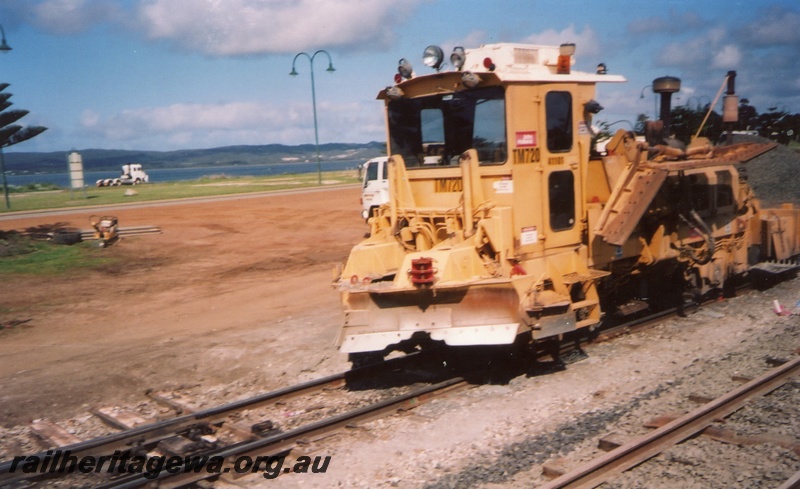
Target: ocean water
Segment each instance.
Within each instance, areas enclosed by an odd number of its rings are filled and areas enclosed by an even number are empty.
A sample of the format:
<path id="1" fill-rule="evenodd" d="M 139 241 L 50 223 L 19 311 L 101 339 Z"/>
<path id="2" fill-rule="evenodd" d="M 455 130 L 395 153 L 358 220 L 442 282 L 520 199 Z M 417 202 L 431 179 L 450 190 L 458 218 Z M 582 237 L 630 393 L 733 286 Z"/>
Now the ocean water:
<path id="1" fill-rule="evenodd" d="M 299 163 L 262 165 L 226 166 L 165 169 L 145 169 L 151 183 L 177 181 L 194 180 L 205 176 L 218 175 L 222 174 L 234 177 L 255 176 L 266 176 L 303 173 L 317 173 L 317 162 Z M 70 175 L 66 172 L 60 173 L 13 175 L 7 174 L 6 178 L 9 185 L 20 186 L 39 183 L 49 183 L 64 188 L 69 188 L 70 182 Z M 321 161 L 320 166 L 322 171 L 356 170 L 363 160 L 348 160 L 346 161 Z M 100 179 L 113 178 L 119 177 L 121 172 L 105 171 L 89 171 L 84 173 L 84 184 L 89 187 L 95 186 L 95 182 Z"/>

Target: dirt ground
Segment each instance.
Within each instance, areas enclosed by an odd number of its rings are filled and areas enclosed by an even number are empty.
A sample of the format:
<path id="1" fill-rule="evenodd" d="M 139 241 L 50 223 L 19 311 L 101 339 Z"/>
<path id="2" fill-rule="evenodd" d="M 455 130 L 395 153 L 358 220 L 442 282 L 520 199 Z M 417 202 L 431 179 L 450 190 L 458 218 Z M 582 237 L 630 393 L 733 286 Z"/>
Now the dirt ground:
<path id="1" fill-rule="evenodd" d="M 333 344 L 341 316 L 338 295 L 331 286 L 332 272 L 367 229 L 359 214 L 359 188 L 352 187 L 300 193 L 253 196 L 203 203 L 180 203 L 106 212 L 117 216 L 121 227 L 149 225 L 160 227 L 163 233 L 124 238 L 101 253 L 120 258 L 117 265 L 60 278 L 28 278 L 0 284 L 0 317 L 0 321 L 30 320 L 20 326 L 0 332 L 0 418 L 6 427 L 39 418 L 63 419 L 98 403 L 140 399 L 147 388 L 159 390 L 191 385 L 216 385 L 234 382 L 262 385 L 264 391 L 345 368 L 349 365 Z M 59 223 L 87 230 L 89 215 L 106 211 L 80 210 L 68 214 L 0 221 L 0 230 L 19 229 Z"/>

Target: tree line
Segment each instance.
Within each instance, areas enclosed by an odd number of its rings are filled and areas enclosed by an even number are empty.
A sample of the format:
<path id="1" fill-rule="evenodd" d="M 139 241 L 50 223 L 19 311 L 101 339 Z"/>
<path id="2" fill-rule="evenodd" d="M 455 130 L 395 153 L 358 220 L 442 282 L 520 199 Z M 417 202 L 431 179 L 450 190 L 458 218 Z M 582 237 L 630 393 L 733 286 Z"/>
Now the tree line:
<path id="1" fill-rule="evenodd" d="M 792 114 L 774 107 L 769 107 L 766 112 L 759 113 L 755 107 L 749 104 L 749 99 L 741 99 L 739 106 L 739 117 L 737 122 L 731 124 L 731 130 L 747 132 L 776 141 L 781 144 L 787 145 L 792 141 L 800 141 L 800 114 Z M 672 107 L 670 131 L 676 138 L 688 144 L 696 132 L 708 112 L 709 104 L 692 106 L 686 105 Z M 728 127 L 722 123 L 722 115 L 714 109 L 709 116 L 699 136 L 707 137 L 712 141 L 719 141 Z M 644 129 L 644 123 L 650 119 L 644 114 L 638 114 L 634 132 L 643 133 Z"/>

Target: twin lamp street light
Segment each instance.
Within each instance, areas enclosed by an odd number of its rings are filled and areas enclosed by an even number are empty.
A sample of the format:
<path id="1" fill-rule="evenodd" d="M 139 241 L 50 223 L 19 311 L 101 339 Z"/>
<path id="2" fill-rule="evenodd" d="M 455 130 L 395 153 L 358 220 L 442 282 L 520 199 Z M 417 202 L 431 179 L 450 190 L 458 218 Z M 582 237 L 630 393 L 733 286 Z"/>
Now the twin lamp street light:
<path id="1" fill-rule="evenodd" d="M 292 65 L 292 70 L 290 73 L 291 76 L 297 76 L 298 72 L 296 70 L 296 62 L 299 57 L 304 56 L 309 60 L 310 67 L 312 98 L 312 105 L 314 121 L 316 156 L 318 175 L 318 185 L 322 185 L 318 132 L 318 125 L 317 121 L 316 104 L 313 61 L 318 54 L 325 54 L 330 62 L 326 72 L 335 72 L 331 58 L 328 52 L 324 50 L 318 50 L 312 55 L 310 55 L 305 52 L 298 53 L 294 58 Z"/>

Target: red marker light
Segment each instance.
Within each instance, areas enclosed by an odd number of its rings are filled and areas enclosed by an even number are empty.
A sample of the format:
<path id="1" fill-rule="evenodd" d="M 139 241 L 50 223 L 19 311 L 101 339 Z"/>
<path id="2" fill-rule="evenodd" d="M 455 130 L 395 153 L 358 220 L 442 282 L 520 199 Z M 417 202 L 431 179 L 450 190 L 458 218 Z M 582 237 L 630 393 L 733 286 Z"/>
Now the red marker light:
<path id="1" fill-rule="evenodd" d="M 570 74 L 570 68 L 571 60 L 570 56 L 563 55 L 559 55 L 557 65 L 557 74 Z"/>
<path id="2" fill-rule="evenodd" d="M 491 58 L 487 57 L 483 60 L 483 63 L 484 67 L 490 71 L 494 71 L 495 67 L 495 66 Z"/>

